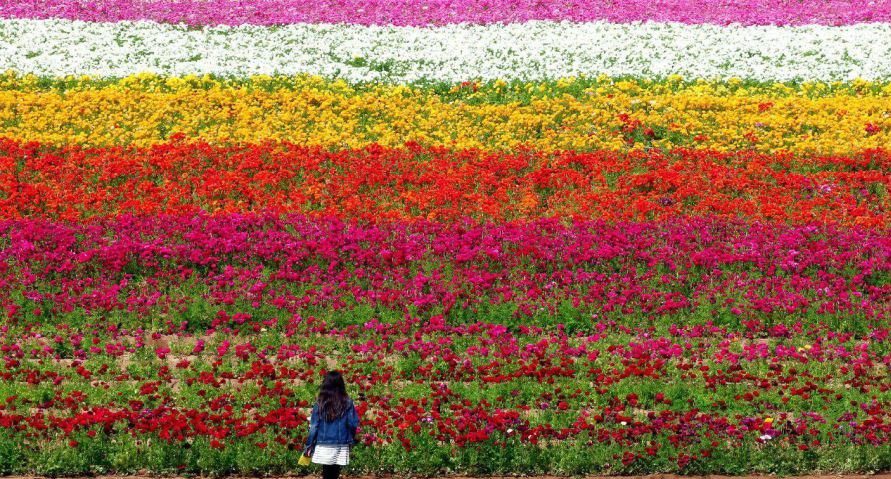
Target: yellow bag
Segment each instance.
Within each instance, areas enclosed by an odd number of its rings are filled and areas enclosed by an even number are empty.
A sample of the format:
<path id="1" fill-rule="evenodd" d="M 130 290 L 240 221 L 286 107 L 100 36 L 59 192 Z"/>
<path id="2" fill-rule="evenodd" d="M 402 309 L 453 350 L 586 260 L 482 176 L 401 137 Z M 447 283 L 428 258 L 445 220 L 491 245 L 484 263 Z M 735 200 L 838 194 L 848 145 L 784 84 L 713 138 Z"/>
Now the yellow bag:
<path id="1" fill-rule="evenodd" d="M 303 466 L 307 466 L 311 464 L 311 458 L 304 453 L 303 455 L 302 453 L 298 461 L 298 465 Z"/>

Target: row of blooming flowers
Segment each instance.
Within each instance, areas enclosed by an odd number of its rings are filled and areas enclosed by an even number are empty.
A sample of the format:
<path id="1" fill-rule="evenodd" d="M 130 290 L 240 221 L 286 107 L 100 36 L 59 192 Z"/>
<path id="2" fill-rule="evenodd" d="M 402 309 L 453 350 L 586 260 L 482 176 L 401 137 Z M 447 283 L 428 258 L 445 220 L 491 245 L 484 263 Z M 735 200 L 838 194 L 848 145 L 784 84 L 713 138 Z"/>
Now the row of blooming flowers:
<path id="1" fill-rule="evenodd" d="M 30 220 L 2 223 L 2 301 L 7 317 L 0 333 L 0 390 L 7 392 L 0 408 L 0 467 L 5 472 L 71 473 L 139 470 L 250 473 L 290 470 L 306 433 L 306 418 L 320 372 L 336 366 L 351 376 L 363 421 L 354 467 L 364 471 L 589 472 L 777 472 L 874 470 L 888 467 L 891 438 L 888 239 L 878 231 L 706 221 L 630 224 L 542 222 L 484 226 L 398 223 L 374 226 L 298 217 L 235 215 L 223 217 L 122 218 L 79 225 Z"/>
<path id="2" fill-rule="evenodd" d="M 174 77 L 136 76 L 118 80 L 48 80 L 7 74 L 0 92 L 0 137 L 60 145 L 117 146 L 144 146 L 166 142 L 176 134 L 213 143 L 260 143 L 270 139 L 334 149 L 357 149 L 373 144 L 399 148 L 408 141 L 457 149 L 508 150 L 526 146 L 540 151 L 696 148 L 726 150 L 786 151 L 798 154 L 847 155 L 891 145 L 891 90 L 887 83 L 854 82 L 847 84 L 747 85 L 741 82 L 684 82 L 678 77 L 659 82 L 612 79 L 570 79 L 548 83 L 491 81 L 484 88 L 473 82 L 419 86 L 356 86 L 312 77 L 262 78 L 239 81 Z M 15 86 L 18 79 L 36 82 Z"/>
<path id="3" fill-rule="evenodd" d="M 789 2 L 746 0 L 718 3 L 707 0 L 665 0 L 655 3 L 645 0 L 625 0 L 621 4 L 605 0 L 426 0 L 419 2 L 400 0 L 322 0 L 309 2 L 297 0 L 93 0 L 87 5 L 81 0 L 1 0 L 0 5 L 0 18 L 66 18 L 74 20 L 98 21 L 147 20 L 165 23 L 184 23 L 192 25 L 241 24 L 275 25 L 297 23 L 341 23 L 422 26 L 456 23 L 502 23 L 544 20 L 581 22 L 603 20 L 619 23 L 650 21 L 693 23 L 772 25 L 820 24 L 835 25 L 891 21 L 891 4 L 885 1 L 851 0 L 804 0 Z"/>
<path id="4" fill-rule="evenodd" d="M 289 216 L 237 215 L 109 219 L 70 225 L 37 220 L 3 222 L 2 305 L 9 323 L 20 328 L 60 323 L 80 328 L 99 320 L 138 327 L 199 329 L 220 324 L 236 326 L 255 315 L 285 319 L 294 314 L 323 314 L 339 327 L 358 309 L 371 319 L 392 310 L 395 318 L 414 312 L 442 314 L 457 321 L 496 318 L 515 326 L 559 323 L 581 329 L 607 317 L 628 325 L 720 323 L 729 329 L 786 336 L 825 326 L 865 334 L 873 327 L 887 327 L 889 308 L 889 240 L 882 230 L 808 226 L 763 225 L 723 220 L 676 220 L 666 223 L 630 223 L 578 222 L 567 226 L 555 220 L 483 226 L 418 222 L 361 226 L 357 223 Z M 205 309 L 235 307 L 228 315 Z"/>
<path id="5" fill-rule="evenodd" d="M 60 19 L 4 19 L 0 21 L 0 65 L 22 72 L 49 76 L 90 75 L 119 77 L 147 71 L 166 75 L 211 74 L 239 76 L 261 74 L 314 74 L 357 82 L 379 81 L 395 83 L 428 80 L 458 82 L 476 78 L 540 80 L 591 73 L 661 77 L 673 74 L 696 78 L 741 78 L 757 80 L 891 80 L 891 23 L 873 23 L 839 26 L 725 26 L 651 22 L 628 24 L 601 22 L 575 23 L 542 21 L 481 25 L 455 24 L 428 28 L 299 23 L 276 27 L 252 26 L 191 28 L 187 26 L 147 22 L 94 23 Z"/>
<path id="6" fill-rule="evenodd" d="M 258 211 L 291 212 L 372 220 L 423 219 L 453 221 L 468 218 L 497 221 L 551 217 L 599 218 L 605 220 L 640 220 L 709 215 L 756 220 L 889 227 L 891 154 L 882 150 L 866 151 L 850 157 L 797 157 L 793 155 L 682 149 L 617 152 L 612 151 L 543 153 L 530 150 L 505 153 L 447 149 L 410 144 L 395 149 L 372 146 L 359 150 L 333 150 L 282 143 L 229 146 L 176 142 L 145 148 L 109 148 L 57 147 L 0 140 L 0 189 L 15 193 L 0 199 L 0 217 L 45 217 L 74 220 L 130 213 L 143 215 Z"/>
<path id="7" fill-rule="evenodd" d="M 712 327 L 680 328 L 665 332 L 633 330 L 597 322 L 598 332 L 587 334 L 546 333 L 532 326 L 516 333 L 492 322 L 448 326 L 436 318 L 423 322 L 407 319 L 396 325 L 373 322 L 335 330 L 312 318 L 296 318 L 286 326 L 247 338 L 228 334 L 149 333 L 111 326 L 75 335 L 71 343 L 85 342 L 98 351 L 85 360 L 69 358 L 68 329 L 23 333 L 8 349 L 4 383 L 27 384 L 0 406 L 1 443 L 8 447 L 0 462 L 5 471 L 34 470 L 49 473 L 132 471 L 148 466 L 160 471 L 256 473 L 294 469 L 319 371 L 329 363 L 349 373 L 360 393 L 359 410 L 363 419 L 353 469 L 370 471 L 432 471 L 444 469 L 480 471 L 637 472 L 641 471 L 722 472 L 745 470 L 785 473 L 816 469 L 838 471 L 886 469 L 891 435 L 887 374 L 874 372 L 887 366 L 889 356 L 880 339 L 854 339 L 846 335 L 809 333 L 793 338 L 750 339 Z"/>

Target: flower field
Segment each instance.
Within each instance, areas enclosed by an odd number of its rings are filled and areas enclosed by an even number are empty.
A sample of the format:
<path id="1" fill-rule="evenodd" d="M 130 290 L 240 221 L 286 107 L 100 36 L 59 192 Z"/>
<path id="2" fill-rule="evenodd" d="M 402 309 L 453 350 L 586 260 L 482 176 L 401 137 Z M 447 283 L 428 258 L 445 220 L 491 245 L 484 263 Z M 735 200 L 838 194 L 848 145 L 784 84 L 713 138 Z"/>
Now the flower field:
<path id="1" fill-rule="evenodd" d="M 362 419 L 349 471 L 356 474 L 866 474 L 891 468 L 891 1 L 521 0 L 0 0 L 0 473 L 25 475 L 148 474 L 304 474 L 297 464 L 323 372 L 341 369 Z"/>

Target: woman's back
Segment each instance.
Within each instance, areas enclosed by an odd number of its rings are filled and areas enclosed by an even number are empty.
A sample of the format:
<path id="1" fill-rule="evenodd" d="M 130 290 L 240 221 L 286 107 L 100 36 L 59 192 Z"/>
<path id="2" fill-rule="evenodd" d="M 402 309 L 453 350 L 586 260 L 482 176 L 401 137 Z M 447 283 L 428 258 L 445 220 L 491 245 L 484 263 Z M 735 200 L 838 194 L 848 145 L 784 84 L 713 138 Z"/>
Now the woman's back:
<path id="1" fill-rule="evenodd" d="M 357 429 L 359 419 L 357 411 L 353 402 L 351 399 L 347 399 L 345 408 L 340 415 L 330 419 L 320 408 L 318 402 L 314 405 L 311 420 L 311 430 L 314 423 L 316 430 L 315 444 L 322 445 L 342 444 L 351 445 L 355 443 L 355 433 Z"/>
<path id="2" fill-rule="evenodd" d="M 310 420 L 310 429 L 304 454 L 311 455 L 312 462 L 323 466 L 323 479 L 336 479 L 340 473 L 340 467 L 348 465 L 352 445 L 354 444 L 359 421 L 358 413 L 353 402 L 346 393 L 345 383 L 340 373 L 334 370 L 325 376 L 318 398 L 313 408 Z"/>

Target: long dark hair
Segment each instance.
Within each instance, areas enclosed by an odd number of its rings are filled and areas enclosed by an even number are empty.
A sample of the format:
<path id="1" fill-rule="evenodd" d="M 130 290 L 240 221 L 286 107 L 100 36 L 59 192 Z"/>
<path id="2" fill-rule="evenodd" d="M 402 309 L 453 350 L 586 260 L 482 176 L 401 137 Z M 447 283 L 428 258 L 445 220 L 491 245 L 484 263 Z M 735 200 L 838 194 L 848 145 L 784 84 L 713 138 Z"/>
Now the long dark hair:
<path id="1" fill-rule="evenodd" d="M 339 418 L 347 410 L 349 398 L 346 391 L 345 382 L 342 375 L 339 371 L 330 371 L 325 376 L 321 386 L 317 401 L 319 408 L 319 416 L 330 421 Z"/>

